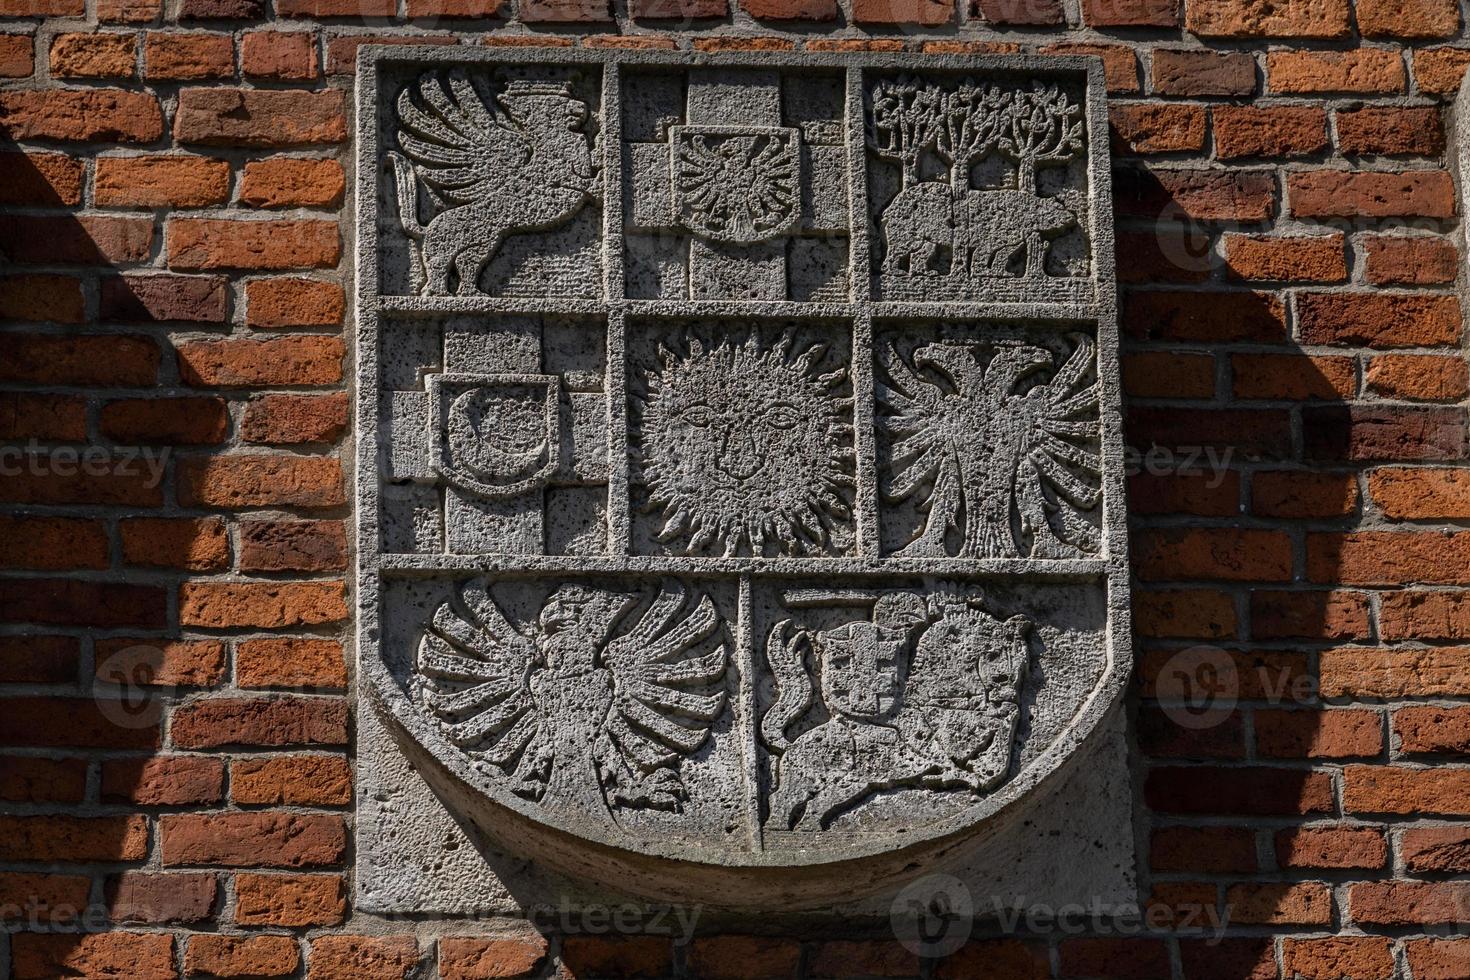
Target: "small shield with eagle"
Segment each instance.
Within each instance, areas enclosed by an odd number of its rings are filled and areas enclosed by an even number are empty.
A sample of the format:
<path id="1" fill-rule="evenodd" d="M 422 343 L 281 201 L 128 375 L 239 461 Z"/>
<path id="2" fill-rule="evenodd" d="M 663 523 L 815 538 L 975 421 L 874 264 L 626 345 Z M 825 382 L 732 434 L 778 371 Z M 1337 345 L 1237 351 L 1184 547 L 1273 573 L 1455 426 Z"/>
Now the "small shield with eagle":
<path id="1" fill-rule="evenodd" d="M 800 131 L 794 128 L 743 126 L 673 126 L 670 131 L 675 207 L 681 224 L 692 233 L 712 241 L 731 244 L 750 244 L 788 233 L 797 224 L 801 209 Z"/>

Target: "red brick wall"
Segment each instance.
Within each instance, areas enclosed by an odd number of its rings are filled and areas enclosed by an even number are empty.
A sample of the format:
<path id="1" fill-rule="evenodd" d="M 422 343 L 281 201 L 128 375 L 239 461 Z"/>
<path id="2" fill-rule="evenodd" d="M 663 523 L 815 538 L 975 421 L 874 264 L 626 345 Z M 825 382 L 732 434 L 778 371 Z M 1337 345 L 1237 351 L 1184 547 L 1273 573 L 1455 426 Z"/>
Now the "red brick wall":
<path id="1" fill-rule="evenodd" d="M 1455 201 L 1446 165 L 1446 105 L 1470 59 L 1457 0 L 980 0 L 740 0 L 630 0 L 612 15 L 599 0 L 275 0 L 139 0 L 0 0 L 0 206 L 0 447 L 0 919 L 0 975 L 43 977 L 307 976 L 317 978 L 687 975 L 1206 978 L 1469 977 L 1470 844 L 1470 504 Z M 1080 52 L 1102 56 L 1112 91 L 1129 437 L 1140 472 L 1131 479 L 1139 666 L 1132 705 L 1143 826 L 1139 874 L 1152 925 L 1135 935 L 1102 929 L 976 940 L 948 960 L 921 963 L 889 940 L 709 935 L 684 948 L 659 937 L 538 936 L 491 925 L 384 923 L 354 913 L 350 899 L 352 732 L 343 649 L 348 638 L 344 250 L 351 218 L 342 208 L 353 53 L 364 37 L 458 43 Z M 1222 944 L 1170 927 L 1204 906 L 1231 919 Z M 1203 721 L 1168 700 L 1203 689 L 1225 697 Z M 125 705 L 94 698 L 97 679 L 122 683 Z"/>

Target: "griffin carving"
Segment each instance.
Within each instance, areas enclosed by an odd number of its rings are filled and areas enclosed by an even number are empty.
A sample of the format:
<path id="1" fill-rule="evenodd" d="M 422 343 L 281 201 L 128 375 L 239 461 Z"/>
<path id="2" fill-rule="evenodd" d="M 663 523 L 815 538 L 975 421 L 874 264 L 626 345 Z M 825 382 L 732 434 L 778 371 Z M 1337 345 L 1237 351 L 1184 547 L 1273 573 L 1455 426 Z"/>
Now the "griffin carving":
<path id="1" fill-rule="evenodd" d="M 397 141 L 403 153 L 385 153 L 393 168 L 400 221 L 405 233 L 417 243 L 418 264 L 413 271 L 413 288 L 422 295 L 475 295 L 479 276 L 509 234 L 557 228 L 575 216 L 598 191 L 593 149 L 584 128 L 589 116 L 587 104 L 575 97 L 569 83 L 510 81 L 489 105 L 462 69 L 424 75 L 399 95 Z M 422 182 L 442 209 L 424 225 L 419 217 L 418 182 Z"/>
<path id="2" fill-rule="evenodd" d="M 574 584 L 562 585 L 545 601 L 535 622 L 521 629 L 499 609 L 484 578 L 471 581 L 437 609 L 418 649 L 416 689 L 422 705 L 442 723 L 446 737 L 477 761 L 493 765 L 510 778 L 517 795 L 590 814 L 611 814 L 620 804 L 677 812 L 688 797 L 679 772 L 681 761 L 703 745 L 724 705 L 725 646 L 718 643 L 718 616 L 711 598 L 702 595 L 688 612 L 685 591 L 675 583 L 665 583 L 640 616 L 629 617 L 642 596 Z"/>
<path id="3" fill-rule="evenodd" d="M 1052 351 L 1028 345 L 996 345 L 985 363 L 976 344 L 933 342 L 913 352 L 912 367 L 890 346 L 885 365 L 892 384 L 879 386 L 878 396 L 887 413 L 879 422 L 891 441 L 887 496 L 894 501 L 920 495 L 920 511 L 926 515 L 923 530 L 898 553 L 914 557 L 1068 557 L 1100 550 L 1100 530 L 1080 515 L 1099 506 L 1101 462 L 1094 449 L 1098 434 L 1098 389 L 1093 373 L 1093 342 L 1077 334 L 1073 353 L 1048 379 L 1026 387 L 1036 374 L 1054 365 Z"/>

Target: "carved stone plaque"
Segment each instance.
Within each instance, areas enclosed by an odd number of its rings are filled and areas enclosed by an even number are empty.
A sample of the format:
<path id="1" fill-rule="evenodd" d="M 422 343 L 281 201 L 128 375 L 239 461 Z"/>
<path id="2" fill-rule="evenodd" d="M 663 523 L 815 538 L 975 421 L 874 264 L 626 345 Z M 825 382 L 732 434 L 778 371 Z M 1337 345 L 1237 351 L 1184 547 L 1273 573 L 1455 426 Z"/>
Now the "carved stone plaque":
<path id="1" fill-rule="evenodd" d="M 646 896 L 757 908 L 802 907 L 889 886 L 964 857 L 1035 806 L 1111 725 L 1130 661 L 1105 107 L 1100 69 L 1082 59 L 409 49 L 368 48 L 360 62 L 358 298 L 359 676 L 373 719 L 464 827 L 525 858 Z M 367 841 L 391 817 L 382 804 L 359 815 Z"/>

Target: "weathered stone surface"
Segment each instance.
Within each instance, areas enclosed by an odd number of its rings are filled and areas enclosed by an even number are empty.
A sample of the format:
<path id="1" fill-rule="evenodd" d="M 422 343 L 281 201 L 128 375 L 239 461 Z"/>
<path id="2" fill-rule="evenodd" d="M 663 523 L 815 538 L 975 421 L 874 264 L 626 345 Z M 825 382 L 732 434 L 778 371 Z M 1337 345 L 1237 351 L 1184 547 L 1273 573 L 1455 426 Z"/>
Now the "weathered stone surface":
<path id="1" fill-rule="evenodd" d="M 607 880 L 647 898 L 690 896 L 728 908 L 829 904 L 832 887 L 860 896 L 897 888 L 979 827 L 998 832 L 1061 783 L 1066 760 L 1118 752 L 1105 738 L 1130 657 L 1118 610 L 1127 590 L 1107 561 L 1122 545 L 1112 268 L 1111 202 L 1094 191 L 1108 167 L 1103 74 L 1055 59 L 998 58 L 988 74 L 973 61 L 814 53 L 737 64 L 654 51 L 445 51 L 436 57 L 367 49 L 378 87 L 363 89 L 361 150 L 382 163 L 360 173 L 359 382 L 360 671 L 385 718 L 360 713 L 372 753 L 411 760 L 446 803 L 561 874 Z M 360 789 L 360 907 L 395 911 L 413 882 L 391 879 L 397 835 L 430 829 L 423 795 L 373 788 Z M 490 840 L 463 849 L 491 866 L 434 861 L 439 903 L 490 909 L 527 901 L 505 880 Z M 250 623 L 289 616 L 290 602 L 239 587 L 183 599 L 187 621 Z M 321 543 L 283 550 L 276 539 L 307 524 L 243 529 L 242 571 L 254 545 L 321 569 Z M 1132 840 L 1086 821 L 1083 832 L 1126 869 Z M 1098 797 L 1128 798 L 1113 764 Z M 620 106 L 619 142 L 604 131 L 603 106 Z"/>

